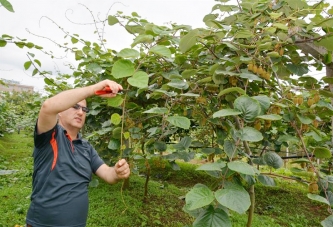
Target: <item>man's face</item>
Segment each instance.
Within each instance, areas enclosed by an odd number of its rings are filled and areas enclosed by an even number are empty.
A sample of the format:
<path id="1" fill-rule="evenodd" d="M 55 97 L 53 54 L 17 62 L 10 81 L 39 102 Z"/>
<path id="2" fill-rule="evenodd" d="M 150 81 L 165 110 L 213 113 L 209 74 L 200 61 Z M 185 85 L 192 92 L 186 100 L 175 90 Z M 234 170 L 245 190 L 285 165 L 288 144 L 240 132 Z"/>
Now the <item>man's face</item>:
<path id="1" fill-rule="evenodd" d="M 83 100 L 76 104 L 77 109 L 72 107 L 60 113 L 59 114 L 59 118 L 60 124 L 64 126 L 66 130 L 67 129 L 72 128 L 81 129 L 83 126 L 85 122 L 86 114 L 87 113 L 83 111 L 82 107 L 88 107 L 86 106 L 86 102 L 87 101 Z"/>

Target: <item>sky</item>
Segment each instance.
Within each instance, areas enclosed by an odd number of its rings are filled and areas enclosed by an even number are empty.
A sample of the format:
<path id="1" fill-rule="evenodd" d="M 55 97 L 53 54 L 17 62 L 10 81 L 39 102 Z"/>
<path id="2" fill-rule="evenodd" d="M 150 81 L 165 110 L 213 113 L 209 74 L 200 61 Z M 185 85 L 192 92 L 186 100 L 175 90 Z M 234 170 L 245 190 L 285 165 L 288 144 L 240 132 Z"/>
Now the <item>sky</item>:
<path id="1" fill-rule="evenodd" d="M 0 7 L 0 35 L 6 34 L 23 39 L 43 47 L 46 51 L 51 51 L 55 54 L 53 59 L 33 49 L 24 48 L 20 49 L 16 45 L 8 43 L 5 47 L 0 47 L 0 78 L 10 80 L 14 80 L 24 85 L 34 86 L 35 91 L 43 93 L 44 82 L 44 78 L 38 75 L 32 76 L 33 67 L 26 71 L 23 66 L 24 62 L 28 61 L 28 53 L 35 53 L 35 58 L 41 61 L 42 65 L 41 70 L 50 71 L 56 76 L 59 71 L 62 73 L 69 73 L 71 72 L 66 65 L 71 64 L 77 64 L 74 58 L 65 54 L 66 53 L 49 40 L 50 39 L 63 43 L 65 34 L 56 26 L 62 27 L 66 31 L 79 35 L 86 40 L 97 40 L 97 36 L 94 33 L 95 29 L 92 23 L 92 15 L 96 18 L 106 19 L 106 15 L 113 15 L 118 11 L 122 11 L 125 15 L 129 15 L 133 12 L 135 12 L 145 19 L 158 25 L 165 25 L 171 22 L 179 24 L 189 25 L 195 28 L 205 26 L 202 20 L 204 16 L 210 13 L 213 6 L 219 2 L 212 0 L 114 0 L 69 0 L 9 0 L 14 9 L 14 13 L 7 11 L 4 7 Z M 108 26 L 104 35 L 108 47 L 117 51 L 130 46 L 133 40 L 132 36 L 118 26 Z M 56 24 L 51 21 L 52 19 Z"/>

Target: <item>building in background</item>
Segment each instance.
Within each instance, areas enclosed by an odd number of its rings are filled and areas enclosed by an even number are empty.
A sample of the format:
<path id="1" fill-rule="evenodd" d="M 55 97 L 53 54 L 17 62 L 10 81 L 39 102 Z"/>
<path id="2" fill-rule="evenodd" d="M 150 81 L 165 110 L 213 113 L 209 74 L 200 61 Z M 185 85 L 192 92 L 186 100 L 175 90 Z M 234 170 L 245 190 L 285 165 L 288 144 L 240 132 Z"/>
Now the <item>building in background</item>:
<path id="1" fill-rule="evenodd" d="M 9 80 L 0 78 L 1 81 L 4 82 L 5 85 L 4 86 L 1 82 L 0 85 L 0 92 L 3 91 L 9 91 L 24 92 L 22 91 L 28 92 L 32 92 L 34 91 L 34 87 L 32 86 L 22 85 L 17 81 L 13 80 Z"/>

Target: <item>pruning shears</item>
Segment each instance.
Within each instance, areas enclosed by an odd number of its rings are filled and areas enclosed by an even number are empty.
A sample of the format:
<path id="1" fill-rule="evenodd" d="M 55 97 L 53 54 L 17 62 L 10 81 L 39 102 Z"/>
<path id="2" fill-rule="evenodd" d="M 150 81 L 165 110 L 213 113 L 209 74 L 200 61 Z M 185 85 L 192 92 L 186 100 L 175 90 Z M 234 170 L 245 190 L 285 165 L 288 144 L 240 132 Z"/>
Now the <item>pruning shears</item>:
<path id="1" fill-rule="evenodd" d="M 101 95 L 113 93 L 113 91 L 109 88 L 111 87 L 107 86 L 102 90 L 95 91 L 96 96 L 97 95 Z M 117 94 L 125 94 L 123 93 L 129 91 L 126 89 L 122 89 L 124 90 L 119 90 Z"/>

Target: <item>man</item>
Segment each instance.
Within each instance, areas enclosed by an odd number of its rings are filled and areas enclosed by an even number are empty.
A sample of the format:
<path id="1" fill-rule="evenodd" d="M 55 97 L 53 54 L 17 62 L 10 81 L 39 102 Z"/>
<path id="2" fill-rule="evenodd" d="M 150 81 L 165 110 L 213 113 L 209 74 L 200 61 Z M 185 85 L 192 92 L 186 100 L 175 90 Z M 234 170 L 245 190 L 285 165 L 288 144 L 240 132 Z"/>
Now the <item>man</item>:
<path id="1" fill-rule="evenodd" d="M 109 80 L 105 80 L 90 86 L 64 91 L 46 100 L 41 107 L 35 129 L 34 136 L 34 143 L 35 145 L 33 155 L 34 159 L 33 186 L 30 207 L 27 214 L 26 222 L 28 227 L 66 227 L 84 227 L 86 223 L 88 211 L 88 185 L 91 179 L 92 172 L 108 183 L 113 184 L 122 179 L 128 178 L 130 174 L 129 164 L 123 159 L 118 161 L 114 167 L 110 167 L 104 163 L 95 150 L 88 142 L 82 139 L 78 133 L 84 124 L 88 109 L 86 103 L 86 99 L 101 90 L 111 89 L 112 93 L 108 93 L 100 96 L 107 98 L 111 98 L 116 96 L 118 91 L 123 90 L 122 86 L 115 82 Z"/>

